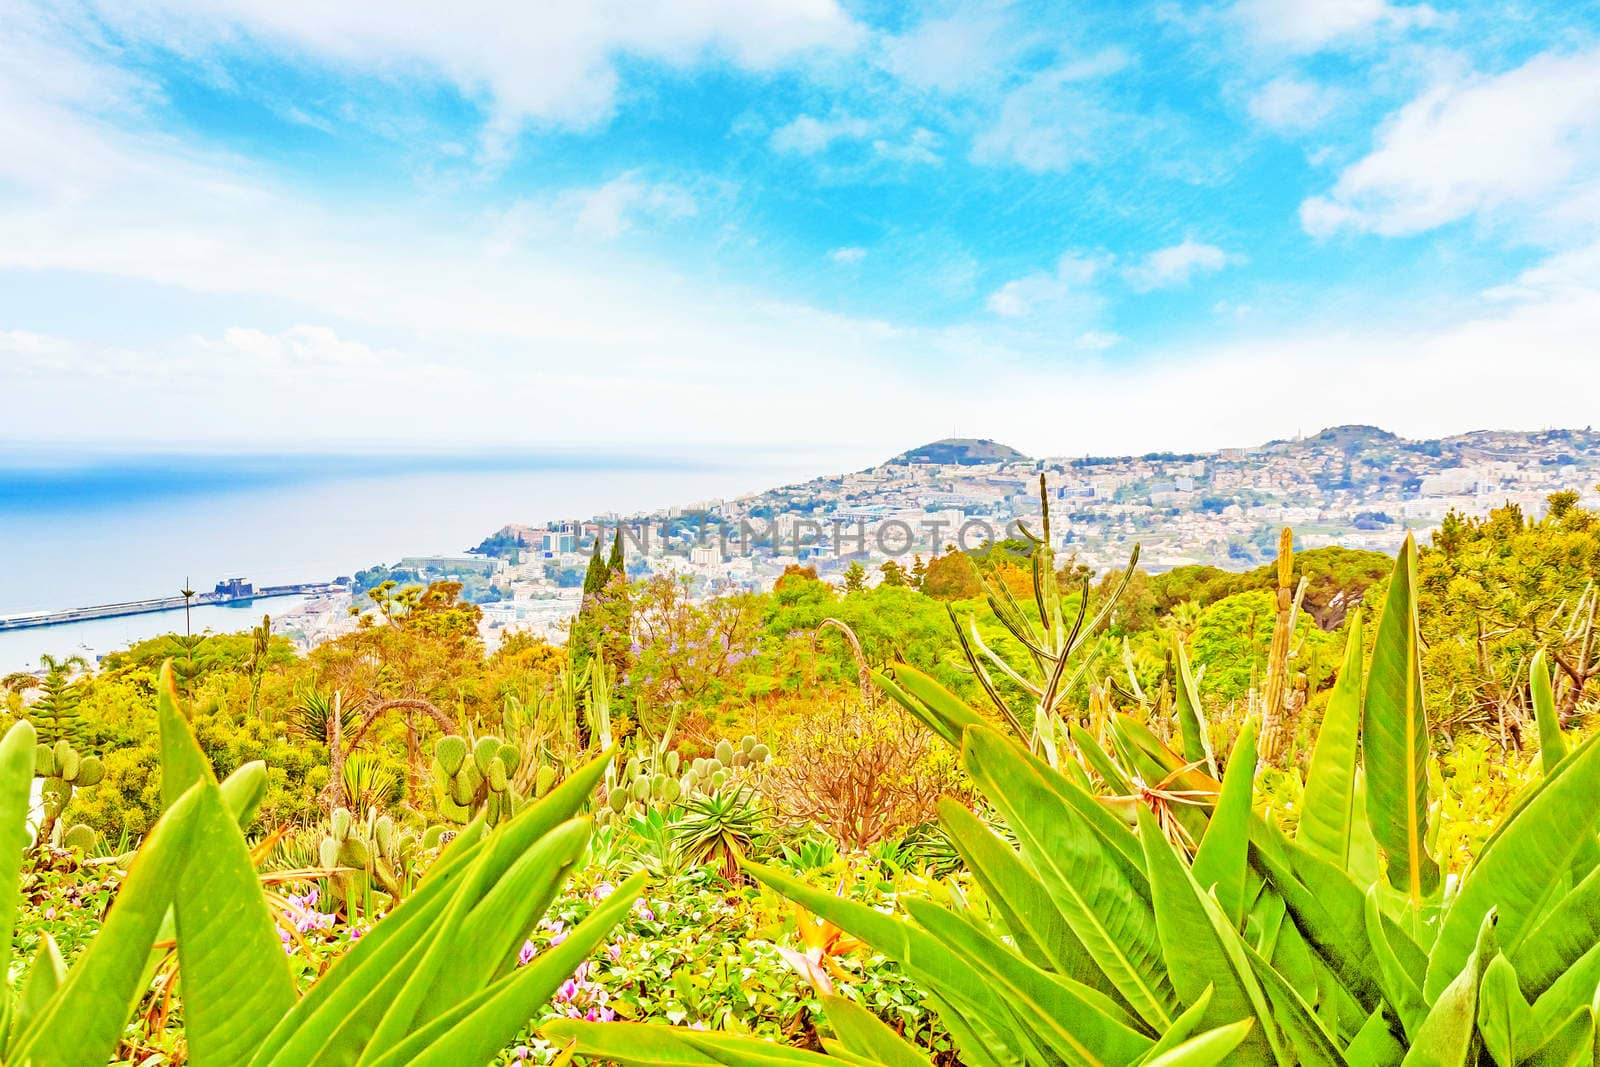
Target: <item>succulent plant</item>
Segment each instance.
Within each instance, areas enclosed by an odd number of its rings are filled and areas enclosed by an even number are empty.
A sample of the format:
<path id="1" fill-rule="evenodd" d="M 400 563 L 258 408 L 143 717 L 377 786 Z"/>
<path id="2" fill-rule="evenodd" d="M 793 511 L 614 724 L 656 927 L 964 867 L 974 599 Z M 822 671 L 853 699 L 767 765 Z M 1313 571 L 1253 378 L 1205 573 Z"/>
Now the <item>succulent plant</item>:
<path id="1" fill-rule="evenodd" d="M 518 810 L 522 800 L 513 787 L 512 777 L 521 762 L 521 753 L 516 747 L 492 735 L 481 736 L 469 747 L 467 740 L 457 735 L 445 735 L 438 740 L 430 769 L 438 813 L 451 824 L 466 825 L 482 810 L 491 826 L 508 819 Z M 537 780 L 545 782 L 545 791 L 554 783 L 554 770 L 547 777 L 542 766 Z"/>
<path id="2" fill-rule="evenodd" d="M 398 901 L 415 878 L 418 855 L 421 851 L 439 845 L 445 831 L 443 827 L 433 827 L 419 836 L 412 828 L 397 825 L 391 817 L 372 808 L 364 819 L 356 819 L 349 810 L 341 807 L 332 812 L 327 830 L 319 845 L 319 861 L 324 868 L 346 868 L 341 876 L 332 880 L 336 895 L 346 899 L 375 885 Z"/>
<path id="3" fill-rule="evenodd" d="M 736 742 L 724 738 L 715 746 L 715 755 L 686 761 L 680 751 L 667 749 L 665 735 L 648 745 L 642 743 L 621 763 L 608 783 L 605 806 L 596 814 L 604 822 L 644 816 L 651 811 L 662 811 L 723 790 L 750 769 L 764 764 L 770 756 L 769 748 L 751 734 Z"/>
<path id="4" fill-rule="evenodd" d="M 39 829 L 39 840 L 48 840 L 60 817 L 71 802 L 77 788 L 94 786 L 104 779 L 104 765 L 97 756 L 80 752 L 64 737 L 52 745 L 38 744 L 35 751 L 34 776 L 43 779 L 40 794 L 43 816 Z M 62 845 L 68 845 L 63 836 Z"/>

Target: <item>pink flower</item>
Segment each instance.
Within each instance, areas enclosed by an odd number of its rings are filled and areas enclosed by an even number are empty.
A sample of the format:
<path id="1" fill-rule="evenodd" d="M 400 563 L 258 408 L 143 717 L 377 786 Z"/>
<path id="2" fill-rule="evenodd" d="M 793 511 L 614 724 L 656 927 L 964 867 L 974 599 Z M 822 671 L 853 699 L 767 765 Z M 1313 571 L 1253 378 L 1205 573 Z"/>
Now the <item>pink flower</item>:
<path id="1" fill-rule="evenodd" d="M 531 940 L 525 940 L 524 944 L 521 948 L 518 954 L 518 966 L 525 966 L 533 960 L 537 952 L 536 947 Z"/>

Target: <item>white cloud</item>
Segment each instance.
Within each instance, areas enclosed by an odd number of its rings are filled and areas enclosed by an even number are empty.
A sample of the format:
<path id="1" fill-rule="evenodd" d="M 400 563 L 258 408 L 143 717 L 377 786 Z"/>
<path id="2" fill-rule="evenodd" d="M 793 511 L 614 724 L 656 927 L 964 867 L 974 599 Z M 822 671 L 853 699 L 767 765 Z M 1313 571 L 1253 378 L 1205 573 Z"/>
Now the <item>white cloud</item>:
<path id="1" fill-rule="evenodd" d="M 1317 127 L 1334 109 L 1338 100 L 1338 93 L 1329 87 L 1313 81 L 1286 76 L 1274 79 L 1263 86 L 1251 97 L 1248 106 L 1251 116 L 1268 127 L 1281 132 L 1297 132 Z"/>
<path id="2" fill-rule="evenodd" d="M 1437 26 L 1443 17 L 1428 4 L 1395 5 L 1385 0 L 1240 0 L 1229 10 L 1232 17 L 1243 24 L 1252 38 L 1259 44 L 1304 53 L 1314 52 L 1334 45 L 1363 41 L 1380 32 L 1397 32 Z"/>
<path id="3" fill-rule="evenodd" d="M 1110 257 L 1103 255 L 1069 254 L 1061 256 L 1054 271 L 1035 273 L 1007 282 L 990 295 L 986 305 L 991 312 L 1005 318 L 1021 318 L 1043 308 L 1061 304 L 1070 297 L 1087 295 L 1092 282 L 1109 265 Z"/>
<path id="4" fill-rule="evenodd" d="M 580 3 L 526 3 L 519 0 L 490 0 L 467 11 L 425 0 L 399 0 L 389 4 L 279 2 L 275 0 L 120 0 L 95 3 L 95 20 L 135 43 L 148 42 L 199 58 L 226 52 L 247 38 L 321 62 L 387 76 L 422 72 L 487 103 L 486 149 L 499 153 L 528 121 L 583 129 L 609 118 L 620 88 L 616 61 L 626 56 L 685 68 L 715 56 L 756 72 L 802 62 L 810 55 L 852 50 L 864 40 L 864 30 L 833 0 L 698 0 L 690 5 L 666 0 L 590 0 Z"/>
<path id="5" fill-rule="evenodd" d="M 1472 215 L 1493 215 L 1505 211 L 1562 216 L 1571 221 L 1600 222 L 1600 210 L 1562 211 L 1587 204 L 1600 208 L 1600 49 L 1571 55 L 1542 54 L 1515 70 L 1493 77 L 1480 76 L 1437 86 L 1407 105 L 1383 126 L 1373 152 L 1344 170 L 1328 194 L 1307 199 L 1301 206 L 1301 221 L 1308 232 L 1323 236 L 1346 228 L 1388 235 L 1417 234 Z"/>
<path id="6" fill-rule="evenodd" d="M 902 34 L 885 38 L 881 46 L 883 67 L 914 88 L 951 93 L 981 85 L 997 77 L 1024 41 L 1024 37 L 1011 26 L 1002 5 L 986 5 L 924 20 Z"/>
<path id="7" fill-rule="evenodd" d="M 858 263 L 867 256 L 867 249 L 857 246 L 845 246 L 833 249 L 829 254 L 829 258 L 835 263 L 847 265 Z"/>
<path id="8" fill-rule="evenodd" d="M 1079 349 L 1087 351 L 1104 351 L 1122 343 L 1125 339 L 1116 333 L 1105 331 L 1088 331 L 1079 335 L 1076 341 L 1076 345 Z"/>
<path id="9" fill-rule="evenodd" d="M 771 147 L 777 152 L 806 155 L 814 155 L 827 150 L 838 140 L 857 140 L 871 135 L 877 128 L 877 123 L 866 119 L 842 114 L 821 118 L 803 114 L 773 131 L 770 141 Z"/>
<path id="10" fill-rule="evenodd" d="M 1123 276 L 1135 290 L 1146 291 L 1186 284 L 1197 274 L 1214 272 L 1244 262 L 1243 256 L 1226 252 L 1217 246 L 1186 239 L 1182 243 L 1152 252 L 1136 263 L 1124 268 Z"/>
<path id="11" fill-rule="evenodd" d="M 881 159 L 899 162 L 937 165 L 944 161 L 939 151 L 944 141 L 937 133 L 919 126 L 903 141 L 880 138 L 873 142 L 873 149 Z"/>
<path id="12" fill-rule="evenodd" d="M 1111 75 L 1127 65 L 1127 57 L 1119 51 L 1111 50 L 1038 74 L 1004 96 L 995 122 L 974 140 L 971 156 L 979 164 L 1014 164 L 1034 173 L 1065 171 L 1078 164 L 1095 160 L 1114 120 L 1094 91 L 1083 83 Z"/>

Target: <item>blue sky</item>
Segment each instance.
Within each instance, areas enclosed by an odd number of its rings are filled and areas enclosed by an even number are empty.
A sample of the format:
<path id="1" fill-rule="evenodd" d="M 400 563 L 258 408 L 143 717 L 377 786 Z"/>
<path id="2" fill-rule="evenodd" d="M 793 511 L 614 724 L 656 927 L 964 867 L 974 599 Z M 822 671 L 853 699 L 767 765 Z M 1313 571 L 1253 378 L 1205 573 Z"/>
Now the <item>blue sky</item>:
<path id="1" fill-rule="evenodd" d="M 1373 421 L 1411 435 L 1590 423 L 1600 382 L 1600 16 L 1593 5 L 1256 0 L 1210 3 L 836 3 L 831 0 L 705 0 L 461 5 L 145 0 L 104 4 L 0 2 L 0 314 L 0 389 L 9 397 L 0 439 L 206 447 L 465 446 L 563 443 L 898 447 L 951 432 L 999 437 L 1037 454 L 1243 444 L 1338 422 Z"/>

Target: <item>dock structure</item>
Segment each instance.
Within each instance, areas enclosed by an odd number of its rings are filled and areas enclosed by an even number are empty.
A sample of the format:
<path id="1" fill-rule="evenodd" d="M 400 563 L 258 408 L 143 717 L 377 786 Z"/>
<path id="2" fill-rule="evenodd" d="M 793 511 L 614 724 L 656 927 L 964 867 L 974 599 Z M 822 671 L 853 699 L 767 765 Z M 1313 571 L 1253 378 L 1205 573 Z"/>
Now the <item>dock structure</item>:
<path id="1" fill-rule="evenodd" d="M 348 586 L 340 583 L 301 583 L 257 588 L 242 579 L 230 579 L 218 584 L 213 592 L 196 594 L 188 600 L 181 595 L 84 607 L 57 611 L 46 611 L 0 615 L 0 631 L 42 627 L 93 620 L 160 612 L 192 606 L 211 606 L 244 603 L 254 600 L 303 595 L 336 594 L 348 591 Z"/>

